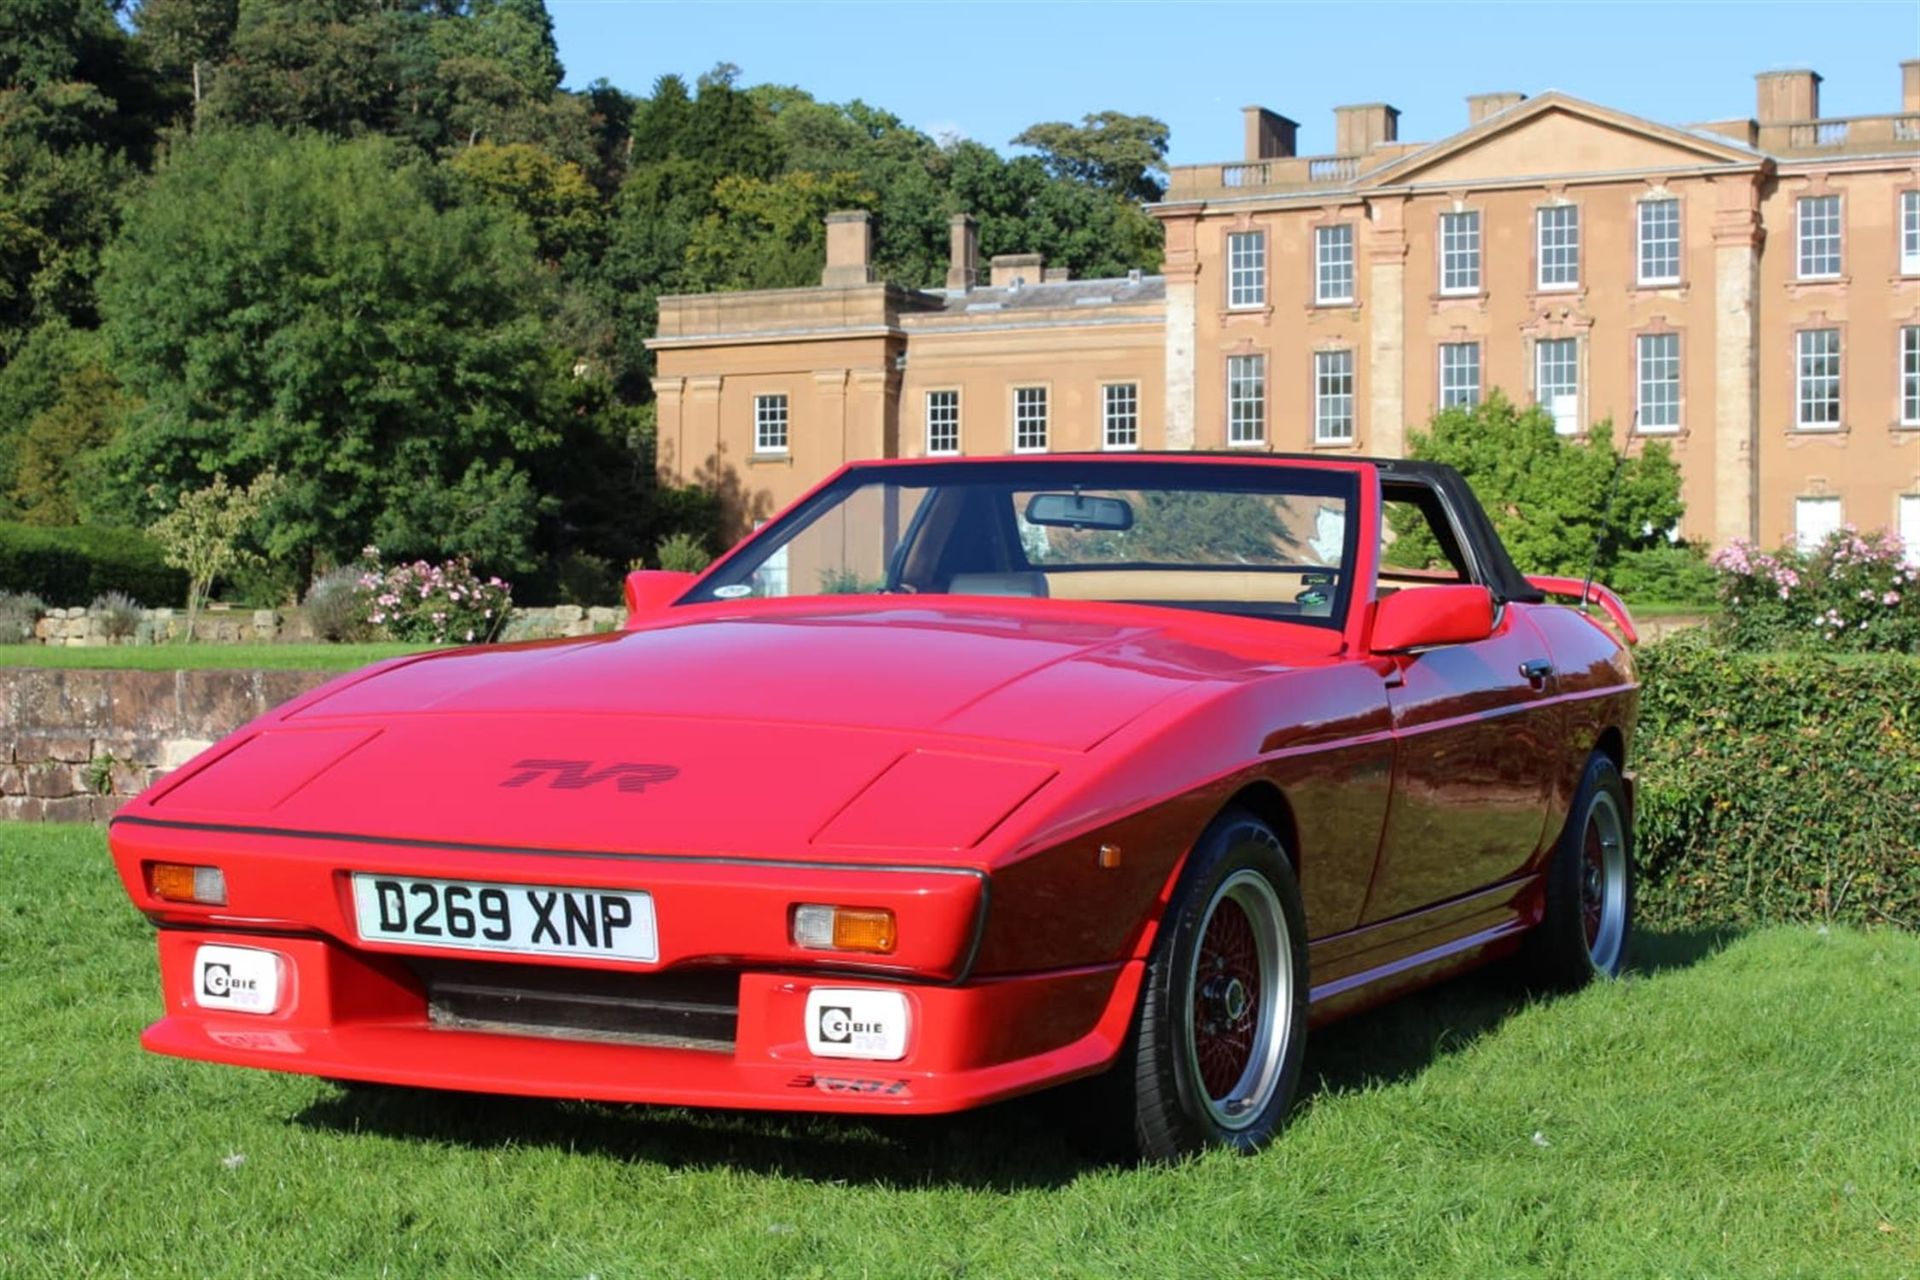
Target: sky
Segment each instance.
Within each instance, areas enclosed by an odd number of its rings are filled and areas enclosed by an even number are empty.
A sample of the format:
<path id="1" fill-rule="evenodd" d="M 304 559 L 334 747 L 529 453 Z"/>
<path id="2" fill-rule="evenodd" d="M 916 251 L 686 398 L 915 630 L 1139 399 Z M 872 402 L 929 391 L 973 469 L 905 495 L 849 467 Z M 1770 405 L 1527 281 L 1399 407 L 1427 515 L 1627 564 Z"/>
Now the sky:
<path id="1" fill-rule="evenodd" d="M 1242 105 L 1259 104 L 1300 121 L 1302 155 L 1333 150 L 1333 106 L 1383 100 L 1399 108 L 1402 140 L 1433 140 L 1465 127 L 1468 93 L 1556 89 L 1673 125 L 1750 116 L 1756 71 L 1803 66 L 1822 73 L 1822 115 L 1883 114 L 1900 110 L 1900 60 L 1920 57 L 1920 0 L 1806 3 L 1230 3 L 1048 3 L 846 0 L 836 3 L 633 0 L 547 0 L 569 88 L 603 78 L 631 93 L 645 94 L 659 75 L 677 72 L 689 81 L 721 61 L 740 66 L 740 84 L 791 83 L 828 102 L 861 98 L 936 136 L 955 133 L 1001 149 L 1029 124 L 1112 110 L 1158 117 L 1171 127 L 1171 164 L 1239 159 Z"/>

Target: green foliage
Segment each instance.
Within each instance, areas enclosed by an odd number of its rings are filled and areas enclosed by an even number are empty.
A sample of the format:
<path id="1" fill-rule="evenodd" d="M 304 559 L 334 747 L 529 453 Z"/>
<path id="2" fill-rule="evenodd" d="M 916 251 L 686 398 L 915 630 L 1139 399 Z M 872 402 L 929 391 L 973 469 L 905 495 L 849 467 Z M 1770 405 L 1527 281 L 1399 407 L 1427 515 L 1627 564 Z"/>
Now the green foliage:
<path id="1" fill-rule="evenodd" d="M 33 593 L 57 608 L 84 605 L 100 593 L 117 590 L 145 601 L 183 600 L 187 587 L 187 575 L 165 564 L 160 547 L 140 531 L 105 527 L 46 528 L 16 523 L 0 523 L 0 590 Z"/>
<path id="2" fill-rule="evenodd" d="M 561 159 L 531 144 L 481 142 L 457 152 L 448 167 L 471 185 L 478 197 L 514 212 L 535 241 L 541 257 L 556 264 L 572 255 L 593 253 L 603 223 L 599 195 L 580 166 Z"/>
<path id="3" fill-rule="evenodd" d="M 1664 443 L 1649 442 L 1623 462 L 1607 420 L 1594 425 L 1583 440 L 1557 435 L 1550 415 L 1540 406 L 1517 407 L 1496 389 L 1477 408 L 1454 407 L 1439 412 L 1426 430 L 1411 433 L 1409 456 L 1451 465 L 1463 474 L 1481 501 L 1515 564 L 1524 572 L 1584 575 L 1599 545 L 1596 577 L 1605 582 L 1624 554 L 1660 547 L 1683 513 L 1678 467 Z M 1396 512 L 1391 562 L 1418 567 L 1438 553 L 1417 510 Z"/>
<path id="4" fill-rule="evenodd" d="M 603 557 L 581 552 L 572 552 L 560 558 L 557 568 L 558 595 L 562 603 L 591 607 L 605 605 L 618 600 L 620 593 L 613 566 Z"/>
<path id="5" fill-rule="evenodd" d="M 1631 549 L 1619 556 L 1608 575 L 1607 583 L 1634 605 L 1648 604 L 1679 605 L 1710 608 L 1717 600 L 1715 575 L 1701 545 L 1683 542 Z"/>
<path id="6" fill-rule="evenodd" d="M 789 288 L 818 283 L 824 257 L 825 215 L 832 210 L 858 207 L 873 200 L 854 174 L 793 172 L 769 181 L 735 174 L 723 177 L 713 186 L 713 210 L 693 229 L 686 244 L 687 284 L 696 290 Z"/>
<path id="7" fill-rule="evenodd" d="M 662 539 L 655 545 L 655 556 L 659 568 L 663 570 L 697 573 L 703 571 L 711 564 L 713 557 L 700 537 L 690 532 L 679 532 Z"/>
<path id="8" fill-rule="evenodd" d="M 1891 654 L 1842 660 L 1818 655 L 1748 655 L 1732 653 L 1692 631 L 1641 649 L 1637 660 L 1644 685 L 1637 755 L 1642 910 L 1650 923 L 1744 923 L 1761 920 L 1882 922 L 1920 929 L 1920 699 L 1920 660 Z"/>
<path id="9" fill-rule="evenodd" d="M 131 419 L 116 454 L 124 474 L 166 498 L 222 470 L 245 478 L 272 467 L 288 478 L 265 549 L 278 560 L 320 554 L 339 563 L 375 537 L 400 554 L 464 553 L 505 568 L 530 561 L 535 519 L 545 503 L 526 473 L 535 456 L 563 447 L 575 389 L 544 341 L 537 309 L 543 289 L 526 235 L 509 216 L 484 207 L 442 207 L 433 174 L 378 140 L 346 143 L 255 130 L 208 134 L 179 149 L 133 205 L 100 283 L 117 370 L 144 403 Z"/>
<path id="10" fill-rule="evenodd" d="M 1040 152 L 1050 172 L 1059 178 L 1106 190 L 1127 199 L 1148 202 L 1162 198 L 1170 131 L 1165 123 L 1152 117 L 1129 115 L 1112 110 L 1085 115 L 1079 126 L 1058 122 L 1034 124 L 1012 140 L 1014 145 L 1031 147 Z"/>
<path id="11" fill-rule="evenodd" d="M 367 590 L 362 583 L 362 571 L 352 567 L 340 567 L 320 576 L 310 586 L 303 602 L 303 610 L 315 636 L 328 643 L 343 643 L 367 640 L 373 631 L 365 606 Z"/>
<path id="12" fill-rule="evenodd" d="M 22 645 L 32 639 L 34 628 L 47 607 L 40 598 L 32 593 L 0 590 L 0 645 Z"/>
<path id="13" fill-rule="evenodd" d="M 109 640 L 129 640 L 135 635 L 142 617 L 143 607 L 140 602 L 122 591 L 110 591 L 97 596 L 88 606 L 89 612 L 99 620 L 103 632 Z"/>
<path id="14" fill-rule="evenodd" d="M 88 495 L 100 493 L 108 482 L 102 473 L 106 450 L 116 439 L 130 407 L 111 373 L 100 363 L 86 363 L 75 369 L 62 386 L 60 398 L 49 408 L 31 418 L 22 436 L 11 497 L 24 522 L 43 525 L 74 525 L 105 513 L 88 502 Z"/>
<path id="15" fill-rule="evenodd" d="M 278 475 L 269 468 L 243 487 L 229 485 L 223 473 L 216 472 L 210 485 L 178 493 L 172 508 L 150 526 L 147 533 L 161 546 L 165 562 L 188 573 L 186 638 L 191 642 L 195 622 L 216 581 L 260 557 L 252 548 L 262 518 L 283 487 Z"/>
<path id="16" fill-rule="evenodd" d="M 1884 530 L 1862 534 L 1850 525 L 1834 532 L 1811 550 L 1788 546 L 1769 554 L 1738 538 L 1713 557 L 1722 609 L 1715 623 L 1718 639 L 1738 650 L 1811 649 L 1827 652 L 1886 652 L 1920 654 L 1920 566 L 1909 565 L 1902 540 Z"/>
<path id="17" fill-rule="evenodd" d="M 92 323 L 92 285 L 102 249 L 114 230 L 116 200 L 132 171 L 125 156 L 108 145 L 115 121 L 116 104 L 96 87 L 78 82 L 0 90 L 0 358 L 7 356 L 29 329 L 52 320 Z"/>

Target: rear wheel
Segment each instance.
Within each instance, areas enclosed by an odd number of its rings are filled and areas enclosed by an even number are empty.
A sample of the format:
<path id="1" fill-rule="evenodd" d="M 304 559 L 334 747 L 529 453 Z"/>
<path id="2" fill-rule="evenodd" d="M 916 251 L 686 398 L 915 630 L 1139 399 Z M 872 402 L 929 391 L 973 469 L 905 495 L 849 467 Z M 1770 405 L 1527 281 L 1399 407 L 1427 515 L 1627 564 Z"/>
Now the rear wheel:
<path id="1" fill-rule="evenodd" d="M 1608 756 L 1596 752 L 1589 760 L 1549 866 L 1544 916 L 1526 951 L 1531 976 L 1556 988 L 1575 989 L 1598 977 L 1615 977 L 1622 971 L 1631 932 L 1634 892 L 1631 822 L 1623 784 L 1616 766 Z"/>
<path id="2" fill-rule="evenodd" d="M 1305 927 L 1295 878 L 1278 836 L 1252 815 L 1231 809 L 1214 822 L 1198 842 L 1160 929 L 1149 963 L 1135 1029 L 1113 1079 L 1140 1156 L 1169 1160 L 1214 1144 L 1254 1151 L 1282 1127 L 1299 1080 L 1306 1039 L 1307 975 Z"/>

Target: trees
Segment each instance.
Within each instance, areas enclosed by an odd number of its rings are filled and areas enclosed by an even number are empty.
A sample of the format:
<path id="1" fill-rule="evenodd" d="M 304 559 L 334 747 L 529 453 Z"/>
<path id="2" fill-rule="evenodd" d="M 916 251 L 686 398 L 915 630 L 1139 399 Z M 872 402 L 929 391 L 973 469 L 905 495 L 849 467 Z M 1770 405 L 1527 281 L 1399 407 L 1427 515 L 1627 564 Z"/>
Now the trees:
<path id="1" fill-rule="evenodd" d="M 155 484 L 162 501 L 220 471 L 246 478 L 272 467 L 288 478 L 265 547 L 278 558 L 347 560 L 378 535 L 398 554 L 469 555 L 487 565 L 519 569 L 530 563 L 540 499 L 527 484 L 531 459 L 563 443 L 571 393 L 556 354 L 544 347 L 539 305 L 547 284 L 535 268 L 531 238 L 512 218 L 483 206 L 444 205 L 429 170 L 382 140 L 347 142 L 244 129 L 208 134 L 180 148 L 133 204 L 100 284 L 112 355 L 130 390 L 143 399 L 117 447 L 119 465 L 134 485 Z"/>
<path id="2" fill-rule="evenodd" d="M 1160 199 L 1165 190 L 1162 180 L 1169 141 L 1169 126 L 1154 117 L 1129 115 L 1111 110 L 1087 114 L 1078 126 L 1061 122 L 1039 123 L 1029 127 L 1012 140 L 1013 145 L 1034 147 L 1054 177 L 1102 189 L 1125 199 L 1150 202 Z"/>
<path id="3" fill-rule="evenodd" d="M 1627 554 L 1664 547 L 1683 513 L 1679 469 L 1665 443 L 1651 441 L 1624 459 L 1613 441 L 1610 421 L 1595 424 L 1583 440 L 1557 435 L 1551 415 L 1539 406 L 1518 407 L 1495 389 L 1480 406 L 1448 408 L 1435 416 L 1427 429 L 1410 434 L 1410 457 L 1452 465 L 1471 483 L 1515 563 L 1527 572 L 1583 575 L 1599 547 L 1598 574 L 1602 577 Z M 1420 566 L 1437 553 L 1418 518 L 1407 519 L 1388 554 L 1395 563 Z"/>
<path id="4" fill-rule="evenodd" d="M 0 519 L 144 521 L 218 472 L 241 483 L 271 467 L 285 479 L 264 544 L 281 594 L 318 564 L 344 561 L 375 537 L 394 555 L 468 555 L 539 590 L 569 555 L 623 564 L 677 531 L 707 532 L 712 503 L 654 485 L 646 341 L 661 292 L 805 285 L 819 279 L 825 212 L 858 204 L 873 211 L 876 273 L 905 284 L 938 287 L 945 276 L 949 216 L 974 212 L 988 253 L 1033 249 L 1084 277 L 1158 262 L 1158 225 L 1122 193 L 1157 164 L 1152 123 L 1110 112 L 1040 141 L 1046 154 L 1008 160 L 977 144 L 942 145 L 878 106 L 820 102 L 796 86 L 747 86 L 730 63 L 633 97 L 604 82 L 567 91 L 544 0 L 8 0 L 0 5 Z"/>

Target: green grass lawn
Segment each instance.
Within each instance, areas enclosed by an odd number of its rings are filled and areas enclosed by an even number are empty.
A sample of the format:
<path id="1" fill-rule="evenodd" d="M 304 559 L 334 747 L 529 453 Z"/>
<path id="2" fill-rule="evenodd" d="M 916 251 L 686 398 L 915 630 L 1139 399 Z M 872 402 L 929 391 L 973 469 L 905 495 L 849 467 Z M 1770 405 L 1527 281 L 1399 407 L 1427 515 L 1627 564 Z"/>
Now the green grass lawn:
<path id="1" fill-rule="evenodd" d="M 228 644 L 198 642 L 190 644 L 87 646 L 20 645 L 0 647 L 0 666 L 159 670 L 223 668 L 229 669 L 351 670 L 385 658 L 421 651 L 425 646 L 394 643 L 343 644 L 284 644 L 264 643 Z"/>
<path id="2" fill-rule="evenodd" d="M 1679 934 L 1645 940 L 1637 976 L 1569 998 L 1531 1004 L 1497 976 L 1472 977 L 1316 1035 L 1308 1052 L 1312 1082 L 1289 1133 L 1257 1158 L 1210 1155 L 1174 1169 L 1103 1166 L 1075 1153 L 1046 1097 L 955 1120 L 883 1124 L 440 1096 L 363 1096 L 313 1080 L 149 1057 L 134 1042 L 157 1008 L 150 930 L 124 902 L 96 829 L 6 825 L 0 838 L 0 1274 L 711 1276 L 1875 1276 L 1920 1276 L 1920 938 L 1782 928 L 1731 938 Z"/>

